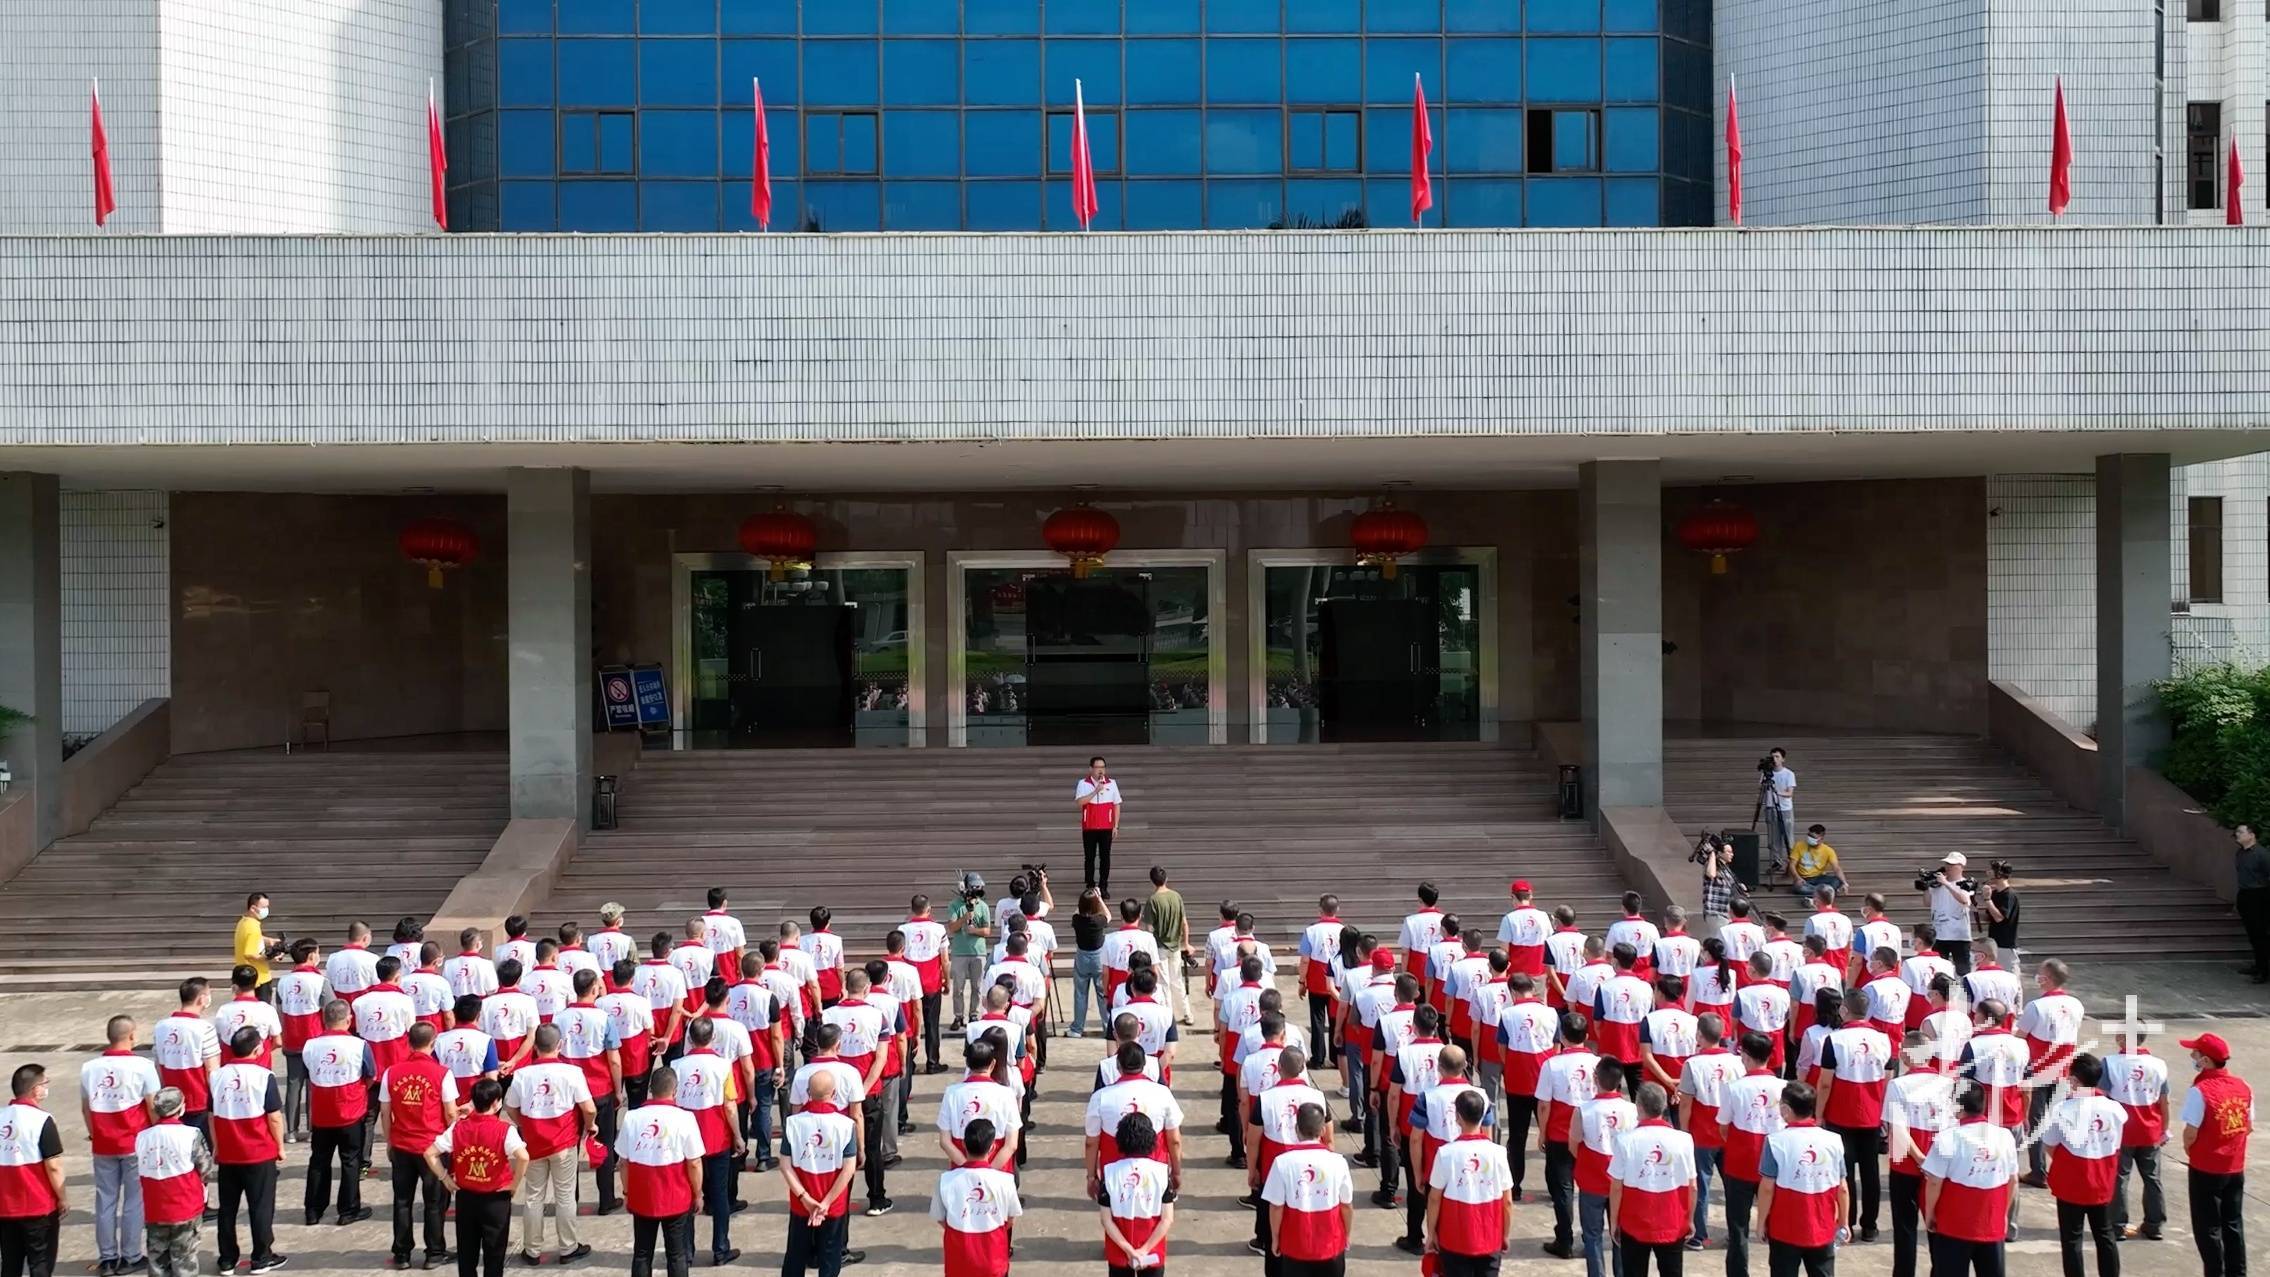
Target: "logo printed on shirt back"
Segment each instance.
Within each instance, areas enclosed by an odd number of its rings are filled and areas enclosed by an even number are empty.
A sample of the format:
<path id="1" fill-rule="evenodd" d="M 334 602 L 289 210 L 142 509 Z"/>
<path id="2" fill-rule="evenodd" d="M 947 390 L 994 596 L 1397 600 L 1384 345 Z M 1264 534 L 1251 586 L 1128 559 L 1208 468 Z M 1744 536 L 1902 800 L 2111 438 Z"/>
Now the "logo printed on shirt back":
<path id="1" fill-rule="evenodd" d="M 1650 1149 L 1647 1161 L 1650 1165 L 1662 1165 L 1666 1160 L 1665 1149 L 1659 1144 Z"/>
<path id="2" fill-rule="evenodd" d="M 1811 1166 L 1819 1164 L 1821 1160 L 1821 1153 L 1819 1147 L 1808 1145 L 1803 1151 L 1800 1158 L 1800 1163 L 1805 1166 Z"/>

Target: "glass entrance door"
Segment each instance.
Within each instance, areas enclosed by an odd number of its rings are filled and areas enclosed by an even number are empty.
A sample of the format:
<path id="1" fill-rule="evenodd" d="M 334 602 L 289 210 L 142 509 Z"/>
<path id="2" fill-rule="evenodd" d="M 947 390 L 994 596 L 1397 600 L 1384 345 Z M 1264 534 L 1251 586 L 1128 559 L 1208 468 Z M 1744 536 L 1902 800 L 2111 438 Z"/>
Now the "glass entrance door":
<path id="1" fill-rule="evenodd" d="M 1201 566 L 1100 568 L 1081 580 L 1060 569 L 969 567 L 960 574 L 964 622 L 962 704 L 968 744 L 1002 746 L 1064 744 L 1101 745 L 1139 743 L 1202 744 L 1212 739 L 1211 569 Z"/>
<path id="2" fill-rule="evenodd" d="M 775 582 L 757 567 L 696 567 L 688 573 L 691 683 L 686 716 L 689 748 L 903 746 L 909 743 L 913 698 L 909 667 L 912 645 L 921 641 L 909 597 L 910 568 L 823 566 Z"/>
<path id="3" fill-rule="evenodd" d="M 1483 564 L 1403 564 L 1392 581 L 1378 568 L 1323 563 L 1264 567 L 1263 733 L 1268 742 L 1309 742 L 1343 740 L 1473 740 L 1481 738 L 1484 663 L 1482 651 Z"/>

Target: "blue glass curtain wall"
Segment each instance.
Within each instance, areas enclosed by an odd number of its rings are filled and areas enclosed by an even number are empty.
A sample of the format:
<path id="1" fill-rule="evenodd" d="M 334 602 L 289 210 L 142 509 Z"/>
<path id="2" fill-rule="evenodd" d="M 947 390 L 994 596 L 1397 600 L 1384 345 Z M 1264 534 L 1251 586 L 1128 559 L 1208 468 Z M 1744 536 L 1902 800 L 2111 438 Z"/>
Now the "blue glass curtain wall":
<path id="1" fill-rule="evenodd" d="M 1160 230 L 1318 224 L 1407 225 L 1413 77 L 1425 84 L 1435 142 L 1435 226 L 1591 226 L 1707 223 L 1711 206 L 1709 0 L 448 0 L 448 97 L 453 223 L 462 230 L 750 230 L 751 79 L 763 81 L 777 230 L 1058 229 L 1072 224 L 1067 178 L 1073 82 L 1085 91 L 1105 228 Z"/>

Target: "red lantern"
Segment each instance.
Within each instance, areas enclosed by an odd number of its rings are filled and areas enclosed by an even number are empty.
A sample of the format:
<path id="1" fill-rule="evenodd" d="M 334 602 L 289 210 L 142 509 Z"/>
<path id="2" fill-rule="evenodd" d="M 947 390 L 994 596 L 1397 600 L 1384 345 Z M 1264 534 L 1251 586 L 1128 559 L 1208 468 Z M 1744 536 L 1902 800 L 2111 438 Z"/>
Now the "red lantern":
<path id="1" fill-rule="evenodd" d="M 752 516 L 739 527 L 738 542 L 744 552 L 767 563 L 769 580 L 780 581 L 792 570 L 809 571 L 817 542 L 816 527 L 807 517 L 783 508 Z"/>
<path id="2" fill-rule="evenodd" d="M 1085 578 L 1092 568 L 1101 565 L 1106 555 L 1117 546 L 1121 533 L 1117 520 L 1109 514 L 1084 503 L 1054 512 L 1044 523 L 1042 534 L 1051 550 L 1066 557 L 1076 578 Z"/>
<path id="3" fill-rule="evenodd" d="M 1710 572 L 1715 575 L 1727 573 L 1727 555 L 1747 549 L 1755 543 L 1760 532 L 1756 516 L 1743 507 L 1723 499 L 1715 498 L 1685 516 L 1677 525 L 1676 534 L 1681 544 L 1691 551 L 1711 555 Z"/>
<path id="4" fill-rule="evenodd" d="M 409 559 L 426 567 L 429 587 L 437 590 L 443 587 L 445 569 L 463 568 L 477 556 L 478 542 L 473 532 L 462 524 L 446 518 L 428 518 L 415 521 L 403 529 L 397 540 L 401 551 Z"/>
<path id="5" fill-rule="evenodd" d="M 1397 572 L 1397 559 L 1420 551 L 1427 543 L 1428 529 L 1424 519 L 1416 513 L 1395 508 L 1391 502 L 1382 501 L 1378 506 L 1357 516 L 1350 529 L 1350 542 L 1358 554 L 1359 564 L 1380 567 L 1383 579 L 1395 580 Z"/>

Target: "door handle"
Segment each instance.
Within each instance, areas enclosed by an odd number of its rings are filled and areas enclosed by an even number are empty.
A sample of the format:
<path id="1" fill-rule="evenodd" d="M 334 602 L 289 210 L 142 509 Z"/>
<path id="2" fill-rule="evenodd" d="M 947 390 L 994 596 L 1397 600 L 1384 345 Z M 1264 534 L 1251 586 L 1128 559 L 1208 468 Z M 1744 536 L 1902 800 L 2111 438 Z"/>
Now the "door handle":
<path id="1" fill-rule="evenodd" d="M 761 648 L 751 648 L 750 653 L 750 678 L 762 681 L 763 653 Z"/>

